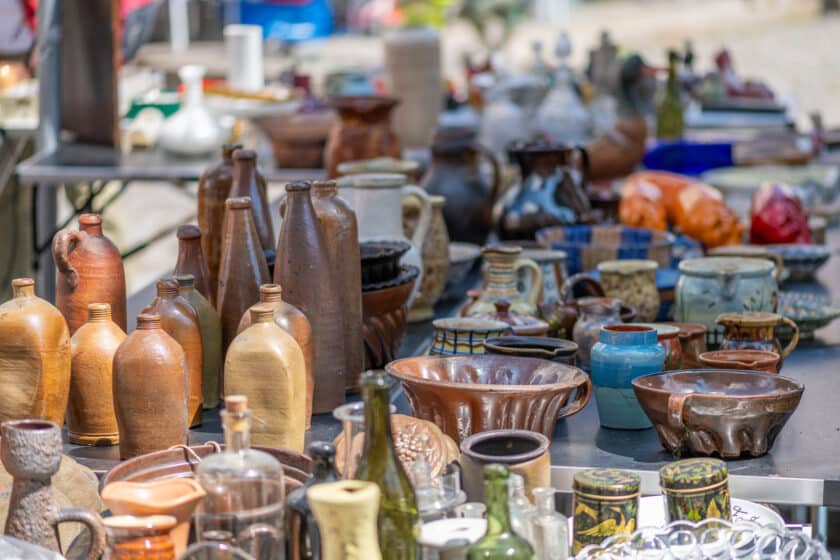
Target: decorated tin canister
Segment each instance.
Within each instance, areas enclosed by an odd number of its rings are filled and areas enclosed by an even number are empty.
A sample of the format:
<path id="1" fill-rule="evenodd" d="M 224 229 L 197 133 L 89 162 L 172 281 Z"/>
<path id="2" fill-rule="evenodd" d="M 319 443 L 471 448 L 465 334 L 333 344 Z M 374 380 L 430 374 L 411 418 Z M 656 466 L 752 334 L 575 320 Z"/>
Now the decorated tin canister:
<path id="1" fill-rule="evenodd" d="M 632 534 L 637 526 L 640 489 L 640 480 L 639 476 L 629 472 L 613 469 L 594 469 L 577 472 L 574 476 L 573 488 L 574 492 L 574 528 L 573 551 L 575 555 L 588 545 L 599 544 L 608 537 L 618 534 Z"/>
<path id="2" fill-rule="evenodd" d="M 666 465 L 659 470 L 660 484 L 666 500 L 667 521 L 687 520 L 694 522 L 714 518 L 731 520 L 730 494 L 728 484 L 728 470 L 725 461 L 711 458 L 696 458 L 678 461 Z"/>

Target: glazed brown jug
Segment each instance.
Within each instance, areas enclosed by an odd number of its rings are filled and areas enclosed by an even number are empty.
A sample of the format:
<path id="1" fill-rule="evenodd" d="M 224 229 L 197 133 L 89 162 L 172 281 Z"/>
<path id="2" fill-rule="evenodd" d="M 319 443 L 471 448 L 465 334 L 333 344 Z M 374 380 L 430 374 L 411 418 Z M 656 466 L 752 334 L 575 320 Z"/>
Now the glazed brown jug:
<path id="1" fill-rule="evenodd" d="M 67 406 L 71 372 L 70 338 L 66 322 L 59 310 L 44 300 L 35 296 L 34 281 L 30 278 L 19 278 L 12 281 L 13 298 L 0 306 L 0 388 L 0 421 L 30 418 L 42 419 L 62 424 Z"/>
<path id="2" fill-rule="evenodd" d="M 178 283 L 174 280 L 169 279 L 157 281 L 157 296 L 143 312 L 159 315 L 162 327 L 181 347 L 185 355 L 189 379 L 188 404 L 190 427 L 201 425 L 202 395 L 202 378 L 203 356 L 200 321 L 197 313 L 190 303 L 179 295 Z"/>
<path id="3" fill-rule="evenodd" d="M 247 197 L 227 199 L 223 236 L 222 259 L 219 274 L 216 308 L 222 324 L 223 356 L 236 334 L 240 318 L 250 306 L 258 302 L 259 296 L 259 286 L 270 281 L 268 270 L 251 211 L 251 200 Z"/>
<path id="4" fill-rule="evenodd" d="M 254 416 L 260 419 L 252 428 L 251 439 L 254 444 L 282 448 L 301 453 L 304 449 L 304 436 L 306 428 L 306 409 L 305 400 L 299 396 L 305 393 L 306 373 L 303 353 L 295 339 L 274 322 L 275 307 L 270 304 L 258 304 L 251 308 L 251 325 L 233 340 L 226 355 L 225 364 L 225 395 L 245 395 Z"/>
<path id="5" fill-rule="evenodd" d="M 312 183 L 312 201 L 327 247 L 331 268 L 333 284 L 338 293 L 342 327 L 344 338 L 344 372 L 347 388 L 357 387 L 360 375 L 364 368 L 364 345 L 362 333 L 362 313 L 361 258 L 358 237 L 358 227 L 355 213 L 345 200 L 338 196 L 337 183 L 334 181 Z"/>
<path id="6" fill-rule="evenodd" d="M 219 270 L 221 259 L 222 236 L 225 208 L 225 202 L 229 197 L 233 179 L 233 152 L 243 146 L 236 144 L 224 144 L 221 149 L 222 157 L 220 161 L 210 167 L 201 175 L 198 190 L 198 210 L 197 217 L 198 225 L 201 231 L 201 245 L 209 273 L 208 281 L 211 287 L 211 302 L 215 304 L 215 297 Z"/>
<path id="7" fill-rule="evenodd" d="M 262 249 L 267 252 L 274 252 L 275 238 L 270 213 L 270 208 L 265 187 L 261 186 L 257 178 L 257 158 L 254 150 L 235 150 L 233 157 L 234 163 L 233 182 L 229 198 L 250 197 L 252 205 L 251 209 L 255 225 Z"/>
<path id="8" fill-rule="evenodd" d="M 328 177 L 332 179 L 339 177 L 337 168 L 340 163 L 350 161 L 365 160 L 383 156 L 399 158 L 401 154 L 401 147 L 398 139 L 391 126 L 391 113 L 398 103 L 397 98 L 381 96 L 342 96 L 334 99 L 330 102 L 339 114 L 339 121 L 334 124 L 328 136 L 324 159 Z"/>
<path id="9" fill-rule="evenodd" d="M 343 329 L 352 327 L 342 325 L 342 315 L 338 293 L 333 282 L 327 245 L 311 200 L 309 182 L 293 182 L 286 185 L 286 208 L 279 238 L 274 276 L 274 282 L 283 286 L 284 299 L 302 311 L 310 321 L 313 335 L 313 367 L 314 375 L 313 414 L 328 412 L 344 402 L 346 384 Z"/>
<path id="10" fill-rule="evenodd" d="M 125 459 L 187 443 L 189 379 L 185 354 L 179 343 L 162 329 L 160 316 L 155 313 L 141 313 L 137 318 L 137 327 L 122 343 L 114 356 L 113 373 L 113 386 L 114 402 L 120 437 L 120 458 Z"/>
<path id="11" fill-rule="evenodd" d="M 68 438 L 71 443 L 82 445 L 116 445 L 119 441 L 119 433 L 114 408 L 112 384 L 113 370 L 113 359 L 117 349 L 126 337 L 125 332 L 112 321 L 109 304 L 95 303 L 88 305 L 88 321 L 78 329 L 71 339 L 71 360 L 72 367 L 69 403 L 67 411 Z"/>
<path id="12" fill-rule="evenodd" d="M 121 329 L 126 330 L 126 293 L 124 269 L 118 248 L 102 233 L 102 217 L 96 214 L 81 214 L 79 218 L 79 230 L 64 229 L 56 233 L 52 242 L 52 254 L 58 270 L 56 296 L 56 305 L 67 321 L 71 337 L 87 319 L 87 304 L 92 303 L 107 303 L 111 306 L 113 320 Z"/>
<path id="13" fill-rule="evenodd" d="M 213 304 L 215 297 L 214 285 L 210 283 L 210 276 L 201 247 L 201 231 L 196 225 L 181 225 L 176 232 L 179 242 L 177 259 L 174 271 L 174 275 L 192 275 L 195 289 L 209 302 Z"/>
<path id="14" fill-rule="evenodd" d="M 205 409 L 214 408 L 218 403 L 221 391 L 220 384 L 222 361 L 222 337 L 221 322 L 215 309 L 210 303 L 195 287 L 192 275 L 188 274 L 179 274 L 174 277 L 178 285 L 179 295 L 190 304 L 198 317 L 202 352 L 202 378 L 201 382 L 202 404 Z"/>
<path id="15" fill-rule="evenodd" d="M 274 322 L 292 336 L 301 348 L 304 357 L 306 376 L 306 410 L 307 428 L 310 427 L 314 381 L 313 366 L 313 352 L 312 328 L 305 314 L 295 307 L 282 299 L 282 287 L 277 284 L 265 284 L 260 287 L 260 304 L 271 304 L 274 308 Z M 255 307 L 253 306 L 242 316 L 237 333 L 244 331 L 251 323 L 251 310 Z"/>

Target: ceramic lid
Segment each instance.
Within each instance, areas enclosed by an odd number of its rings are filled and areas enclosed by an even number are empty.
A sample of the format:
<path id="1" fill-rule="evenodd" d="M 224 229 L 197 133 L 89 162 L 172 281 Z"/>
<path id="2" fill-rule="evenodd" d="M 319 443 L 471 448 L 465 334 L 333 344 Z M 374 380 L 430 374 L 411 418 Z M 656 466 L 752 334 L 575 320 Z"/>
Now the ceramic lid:
<path id="1" fill-rule="evenodd" d="M 639 493 L 640 487 L 640 477 L 633 473 L 615 469 L 592 469 L 575 473 L 573 484 L 574 491 L 601 496 L 623 496 L 630 497 Z"/>
<path id="2" fill-rule="evenodd" d="M 619 260 L 604 261 L 598 264 L 597 270 L 602 273 L 632 274 L 637 272 L 654 271 L 658 268 L 658 263 L 652 260 L 632 259 L 623 259 Z"/>
<path id="3" fill-rule="evenodd" d="M 743 312 L 741 313 L 724 313 L 717 316 L 716 323 L 724 325 L 740 325 L 752 327 L 769 327 L 777 325 L 781 321 L 781 316 L 775 313 L 767 312 Z"/>
<path id="4" fill-rule="evenodd" d="M 670 463 L 661 468 L 659 472 L 661 487 L 666 490 L 681 489 L 699 489 L 727 480 L 728 476 L 728 470 L 725 462 L 719 459 L 709 458 L 693 458 Z"/>
<path id="5" fill-rule="evenodd" d="M 735 274 L 746 277 L 758 277 L 772 274 L 775 264 L 771 261 L 764 259 L 733 257 L 703 257 L 705 258 L 689 259 L 683 260 L 679 265 L 679 270 L 682 274 L 705 277 L 716 277 L 731 274 Z"/>
<path id="6" fill-rule="evenodd" d="M 655 329 L 659 338 L 671 338 L 679 335 L 681 331 L 680 327 L 672 324 L 662 323 L 632 323 L 632 325 L 645 326 Z"/>

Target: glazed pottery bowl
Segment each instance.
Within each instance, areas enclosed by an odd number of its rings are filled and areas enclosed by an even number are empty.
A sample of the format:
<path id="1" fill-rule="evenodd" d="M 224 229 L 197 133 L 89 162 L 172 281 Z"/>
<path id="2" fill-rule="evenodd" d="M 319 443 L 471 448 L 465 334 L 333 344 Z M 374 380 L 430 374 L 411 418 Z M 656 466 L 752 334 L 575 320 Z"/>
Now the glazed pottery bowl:
<path id="1" fill-rule="evenodd" d="M 778 375 L 749 371 L 716 369 L 712 370 L 685 370 L 653 374 L 635 379 L 632 384 L 640 404 L 654 425 L 662 445 L 675 454 L 716 455 L 726 458 L 764 455 L 769 451 L 777 436 L 799 404 L 804 388 L 798 381 Z"/>
<path id="2" fill-rule="evenodd" d="M 487 354 L 493 354 L 544 359 L 563 364 L 576 366 L 576 356 L 578 349 L 578 345 L 572 341 L 554 338 L 523 336 L 504 336 L 485 340 L 485 350 Z"/>
<path id="3" fill-rule="evenodd" d="M 473 244 L 461 242 L 450 242 L 449 247 L 449 255 L 450 265 L 446 280 L 445 297 L 463 297 L 462 286 L 477 261 L 481 256 L 481 247 Z"/>
<path id="4" fill-rule="evenodd" d="M 591 391 L 591 383 L 585 373 L 577 368 L 540 359 L 485 354 L 470 356 L 424 356 L 397 360 L 385 366 L 388 373 L 402 383 L 414 415 L 434 422 L 448 435 L 459 442 L 474 433 L 502 429 L 527 429 L 551 437 L 557 419 L 578 413 L 588 402 Z"/>
<path id="5" fill-rule="evenodd" d="M 766 245 L 767 250 L 772 254 L 777 255 L 782 259 L 785 270 L 789 271 L 788 281 L 804 281 L 811 280 L 819 269 L 827 262 L 831 255 L 830 249 L 823 245 L 791 244 Z"/>
<path id="6" fill-rule="evenodd" d="M 400 259 L 412 246 L 407 242 L 398 240 L 388 241 L 364 241 L 360 243 L 362 285 L 372 289 L 377 289 L 384 283 L 391 281 L 398 277 L 401 271 L 400 266 Z"/>
<path id="7" fill-rule="evenodd" d="M 828 325 L 840 316 L 840 302 L 834 301 L 828 297 L 809 293 L 789 292 L 780 292 L 778 302 L 778 313 L 794 321 L 799 329 L 800 339 L 810 339 L 814 338 L 815 331 Z M 791 339 L 794 331 L 785 325 L 779 325 L 776 332 L 780 339 L 785 340 Z"/>
<path id="8" fill-rule="evenodd" d="M 742 349 L 738 350 L 723 350 L 701 353 L 698 358 L 703 368 L 716 369 L 734 369 L 766 372 L 767 373 L 778 373 L 780 368 L 780 357 L 777 352 L 760 350 Z"/>
<path id="9" fill-rule="evenodd" d="M 487 338 L 502 336 L 510 332 L 510 325 L 500 320 L 477 317 L 453 317 L 432 321 L 435 330 L 432 345 L 429 351 L 429 355 L 466 355 L 481 354 L 485 352 L 484 343 Z"/>

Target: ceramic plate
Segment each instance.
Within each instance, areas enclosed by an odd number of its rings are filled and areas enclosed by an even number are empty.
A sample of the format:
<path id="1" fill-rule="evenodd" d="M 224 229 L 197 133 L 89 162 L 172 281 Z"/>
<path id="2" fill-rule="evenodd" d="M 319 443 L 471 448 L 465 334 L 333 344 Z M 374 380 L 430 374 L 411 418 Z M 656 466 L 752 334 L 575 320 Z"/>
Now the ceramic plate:
<path id="1" fill-rule="evenodd" d="M 783 259 L 784 270 L 789 272 L 789 281 L 804 281 L 812 279 L 816 272 L 827 262 L 831 255 L 830 249 L 823 245 L 795 244 L 778 244 L 776 245 L 766 245 L 767 250 L 778 255 Z"/>
<path id="2" fill-rule="evenodd" d="M 797 324 L 800 330 L 800 338 L 813 338 L 815 330 L 826 326 L 840 316 L 840 303 L 832 301 L 829 297 L 807 293 L 789 292 L 780 292 L 778 302 L 778 312 L 782 315 L 791 319 Z M 785 331 L 780 324 L 778 333 L 781 338 L 789 338 L 791 333 Z"/>
<path id="3" fill-rule="evenodd" d="M 793 186 L 799 186 L 809 183 L 814 183 L 823 188 L 831 188 L 836 185 L 840 178 L 837 167 L 828 165 L 786 166 L 774 165 L 759 165 L 761 166 L 720 168 L 708 171 L 702 174 L 702 180 L 724 191 L 752 191 L 765 182 L 783 183 Z"/>

